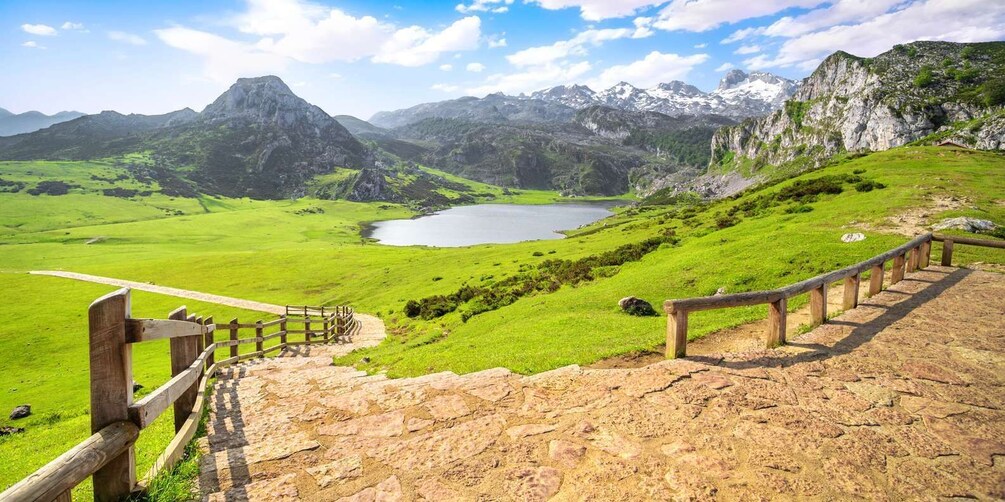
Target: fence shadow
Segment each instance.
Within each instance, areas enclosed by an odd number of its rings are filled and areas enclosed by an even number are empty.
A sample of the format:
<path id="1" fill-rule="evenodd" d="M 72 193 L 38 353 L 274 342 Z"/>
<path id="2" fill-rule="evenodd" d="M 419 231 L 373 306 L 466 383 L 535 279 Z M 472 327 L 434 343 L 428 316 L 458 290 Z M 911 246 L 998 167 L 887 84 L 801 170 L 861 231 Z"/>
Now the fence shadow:
<path id="1" fill-rule="evenodd" d="M 226 469 L 231 486 L 226 492 L 226 501 L 247 500 L 246 485 L 252 481 L 249 467 L 244 449 L 250 444 L 245 434 L 245 423 L 238 394 L 238 390 L 243 377 L 247 376 L 247 367 L 242 365 L 230 369 L 229 379 L 218 379 L 213 392 L 216 412 L 210 423 L 210 453 L 202 459 L 200 483 L 203 496 L 221 490 L 224 486 L 220 471 Z M 215 462 L 217 455 L 224 452 L 225 462 Z M 219 412 L 225 408 L 229 410 L 225 415 Z M 219 439 L 218 443 L 214 444 L 214 439 Z"/>

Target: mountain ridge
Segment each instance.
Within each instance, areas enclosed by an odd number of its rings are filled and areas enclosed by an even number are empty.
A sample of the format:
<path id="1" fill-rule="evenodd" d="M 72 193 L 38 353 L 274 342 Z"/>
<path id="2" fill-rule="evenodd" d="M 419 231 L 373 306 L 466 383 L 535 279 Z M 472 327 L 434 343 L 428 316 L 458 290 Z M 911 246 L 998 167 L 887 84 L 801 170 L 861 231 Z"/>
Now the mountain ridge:
<path id="1" fill-rule="evenodd" d="M 65 122 L 86 115 L 76 111 L 61 111 L 51 115 L 47 115 L 41 112 L 33 110 L 18 114 L 14 113 L 0 107 L 0 137 L 10 136 L 37 131 L 58 123 Z"/>

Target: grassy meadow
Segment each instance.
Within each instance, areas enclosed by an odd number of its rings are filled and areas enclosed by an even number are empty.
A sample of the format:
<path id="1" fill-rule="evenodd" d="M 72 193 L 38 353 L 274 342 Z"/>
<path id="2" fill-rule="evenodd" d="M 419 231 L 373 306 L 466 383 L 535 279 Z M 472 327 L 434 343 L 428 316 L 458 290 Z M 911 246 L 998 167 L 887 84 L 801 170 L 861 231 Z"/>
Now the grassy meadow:
<path id="1" fill-rule="evenodd" d="M 306 199 L 273 201 L 165 195 L 156 184 L 136 184 L 113 162 L 0 162 L 0 179 L 32 185 L 47 180 L 75 184 L 64 196 L 0 193 L 0 349 L 7 355 L 0 376 L 0 424 L 26 427 L 27 433 L 0 438 L 0 488 L 6 487 L 89 435 L 86 310 L 90 301 L 114 288 L 54 278 L 26 275 L 29 270 L 60 269 L 152 283 L 279 304 L 352 304 L 358 311 L 380 315 L 391 333 L 383 344 L 337 361 L 397 377 L 446 370 L 462 373 L 500 366 L 530 374 L 574 363 L 588 364 L 609 356 L 654 348 L 665 339 L 665 317 L 630 317 L 618 311 L 617 299 L 634 294 L 658 306 L 666 299 L 713 294 L 721 286 L 732 292 L 773 288 L 862 260 L 905 242 L 907 237 L 894 234 L 890 217 L 926 204 L 937 195 L 966 199 L 959 209 L 928 215 L 929 222 L 952 216 L 974 216 L 1005 224 L 1005 155 L 929 147 L 906 147 L 852 159 L 722 201 L 704 205 L 673 204 L 620 208 L 615 216 L 568 233 L 568 239 L 458 248 L 389 247 L 359 237 L 361 226 L 373 221 L 414 216 L 414 211 L 402 205 Z M 503 307 L 463 318 L 470 305 L 431 320 L 407 318 L 403 311 L 407 301 L 450 294 L 465 286 L 491 287 L 508 279 L 536 275 L 546 260 L 582 260 L 666 234 L 676 236 L 636 261 L 594 269 L 596 279 L 524 296 Z M 260 314 L 139 292 L 133 296 L 134 316 L 161 317 L 179 304 L 218 320 L 259 318 Z M 168 346 L 142 343 L 134 353 L 134 375 L 146 393 L 169 378 Z M 691 317 L 692 337 L 766 316 L 765 307 L 704 312 Z M 559 199 L 554 192 L 503 190 L 450 176 L 495 203 L 548 203 Z M 886 186 L 862 192 L 846 181 L 839 193 L 783 199 L 795 189 L 824 177 L 855 177 Z M 143 473 L 171 437 L 170 413 L 141 436 L 139 472 Z M 960 246 L 956 250 L 957 262 L 1005 262 L 1005 252 Z M 10 408 L 32 403 L 34 416 L 14 424 L 5 419 Z M 128 197 L 103 195 L 110 186 L 149 192 Z M 867 240 L 845 245 L 840 235 L 863 230 Z M 85 486 L 76 494 L 89 496 Z"/>

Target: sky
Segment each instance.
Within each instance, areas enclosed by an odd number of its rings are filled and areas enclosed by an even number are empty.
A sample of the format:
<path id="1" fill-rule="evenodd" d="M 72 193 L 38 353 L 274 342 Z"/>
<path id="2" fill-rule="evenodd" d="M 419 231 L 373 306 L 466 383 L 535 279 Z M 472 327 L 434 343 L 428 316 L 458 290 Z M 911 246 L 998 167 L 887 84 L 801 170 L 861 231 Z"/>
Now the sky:
<path id="1" fill-rule="evenodd" d="M 331 114 L 351 114 L 367 119 L 375 112 L 468 95 L 481 96 L 495 92 L 518 94 L 563 84 L 583 83 L 598 91 L 622 81 L 644 88 L 679 79 L 712 91 L 730 68 L 766 71 L 794 79 L 807 77 L 822 59 L 838 49 L 870 58 L 896 45 L 916 40 L 988 41 L 1005 39 L 1005 0 L 465 0 L 443 1 L 393 0 L 146 0 L 142 1 L 0 0 L 0 106 L 16 113 L 35 109 L 49 114 L 64 110 L 157 114 L 189 107 L 199 112 L 239 78 L 278 74 L 297 94 Z"/>

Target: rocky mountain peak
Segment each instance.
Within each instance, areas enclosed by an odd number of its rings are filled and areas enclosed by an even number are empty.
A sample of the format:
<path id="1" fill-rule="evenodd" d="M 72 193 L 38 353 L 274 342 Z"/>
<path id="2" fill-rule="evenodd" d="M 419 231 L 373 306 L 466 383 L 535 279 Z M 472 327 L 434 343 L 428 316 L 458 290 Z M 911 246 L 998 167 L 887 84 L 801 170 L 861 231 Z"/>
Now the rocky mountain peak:
<path id="1" fill-rule="evenodd" d="M 224 120 L 237 117 L 248 118 L 258 122 L 271 123 L 284 128 L 293 125 L 296 121 L 307 120 L 313 122 L 335 122 L 325 112 L 294 94 L 291 90 L 280 78 L 273 76 L 264 76 L 255 78 L 241 78 L 202 111 L 200 118 L 208 121 Z"/>
<path id="2" fill-rule="evenodd" d="M 718 86 L 717 90 L 722 91 L 733 88 L 738 84 L 747 80 L 748 76 L 745 72 L 739 69 L 730 69 L 722 78 Z"/>

